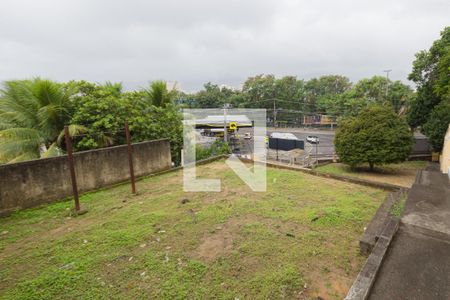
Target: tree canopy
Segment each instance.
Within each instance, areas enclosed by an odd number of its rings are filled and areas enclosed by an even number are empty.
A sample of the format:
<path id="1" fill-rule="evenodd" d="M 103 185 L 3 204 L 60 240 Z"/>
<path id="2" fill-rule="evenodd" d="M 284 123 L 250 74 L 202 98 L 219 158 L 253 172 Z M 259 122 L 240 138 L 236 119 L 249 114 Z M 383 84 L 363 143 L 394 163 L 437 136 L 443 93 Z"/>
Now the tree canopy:
<path id="1" fill-rule="evenodd" d="M 299 79 L 295 76 L 286 76 L 278 78 L 271 74 L 261 74 L 249 78 L 242 84 L 242 89 L 238 90 L 220 86 L 210 82 L 204 85 L 203 89 L 198 92 L 186 95 L 181 102 L 186 106 L 194 108 L 218 108 L 223 107 L 224 103 L 228 103 L 237 108 L 266 108 L 269 113 L 275 109 L 278 116 L 287 117 L 294 116 L 299 117 L 312 114 L 325 114 L 337 117 L 357 114 L 359 110 L 372 103 L 387 104 L 391 105 L 397 113 L 402 114 L 414 95 L 413 90 L 407 85 L 399 81 L 392 81 L 380 76 L 360 80 L 353 85 L 347 77 L 340 75 L 327 75 L 307 80 Z"/>
<path id="2" fill-rule="evenodd" d="M 73 92 L 68 89 L 63 89 L 60 84 L 47 80 L 37 78 L 30 80 L 8 81 L 4 83 L 4 87 L 0 92 L 0 163 L 10 162 L 14 162 L 51 156 L 61 154 L 60 141 L 60 137 L 65 125 L 69 125 L 70 115 L 70 98 Z M 70 132 L 73 134 L 84 131 L 83 127 L 73 123 L 69 128 Z"/>
<path id="3" fill-rule="evenodd" d="M 38 78 L 31 80 L 7 81 L 0 93 L 0 163 L 14 162 L 44 157 L 60 155 L 65 149 L 63 134 L 64 125 L 68 125 L 75 150 L 85 150 L 121 144 L 125 143 L 124 122 L 128 120 L 134 142 L 152 139 L 167 138 L 171 141 L 172 157 L 174 162 L 179 164 L 182 141 L 182 130 L 181 115 L 172 103 L 174 91 L 167 91 L 166 85 L 159 82 L 152 84 L 151 97 L 148 90 L 124 92 L 120 83 L 113 83 L 97 84 L 84 81 L 71 81 L 64 84 Z"/>
<path id="4" fill-rule="evenodd" d="M 176 95 L 176 89 L 168 90 L 166 81 L 157 80 L 152 82 L 151 83 L 148 89 L 145 89 L 144 92 L 145 97 L 144 98 L 148 105 L 153 105 L 159 107 L 163 107 L 172 104 L 175 99 Z"/>
<path id="5" fill-rule="evenodd" d="M 428 137 L 432 146 L 435 151 L 441 151 L 443 147 L 444 140 L 446 132 L 450 123 L 450 102 L 446 101 L 442 101 L 441 103 L 434 108 L 431 112 L 429 116 L 429 120 L 425 123 L 423 127 L 423 131 Z"/>
<path id="6" fill-rule="evenodd" d="M 413 64 L 413 68 L 408 78 L 417 84 L 417 97 L 412 101 L 408 111 L 408 122 L 413 127 L 422 127 L 422 132 L 426 134 L 430 139 L 431 143 L 436 151 L 440 151 L 443 144 L 444 134 L 449 122 L 447 117 L 443 115 L 450 101 L 450 27 L 446 27 L 441 33 L 441 38 L 435 41 L 429 50 L 423 50 L 417 53 Z M 438 116 L 445 117 L 440 119 L 436 120 Z"/>
<path id="7" fill-rule="evenodd" d="M 79 137 L 75 137 L 75 150 L 84 150 L 121 144 L 125 143 L 124 122 L 128 121 L 132 135 L 132 140 L 136 142 L 153 139 L 167 138 L 171 141 L 172 160 L 178 164 L 180 160 L 180 153 L 182 146 L 182 130 L 181 115 L 173 104 L 174 90 L 168 92 L 166 84 L 159 81 L 152 83 L 149 90 L 123 92 L 119 93 L 107 86 L 98 85 L 82 81 L 68 83 L 69 87 L 78 91 L 73 99 L 73 113 L 71 121 L 83 125 L 86 129 L 86 133 Z"/>

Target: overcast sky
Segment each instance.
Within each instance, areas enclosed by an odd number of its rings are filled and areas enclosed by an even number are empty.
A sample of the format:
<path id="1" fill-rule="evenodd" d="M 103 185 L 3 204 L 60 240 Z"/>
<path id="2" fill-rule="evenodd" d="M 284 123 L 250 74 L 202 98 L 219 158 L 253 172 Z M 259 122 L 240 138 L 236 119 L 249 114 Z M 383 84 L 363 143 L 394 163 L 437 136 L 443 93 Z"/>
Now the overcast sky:
<path id="1" fill-rule="evenodd" d="M 374 1 L 352 0 L 303 1 L 285 0 L 163 0 L 159 1 L 143 0 L 116 1 L 112 0 L 27 0 L 0 0 L 0 80 L 17 79 L 39 76 L 60 81 L 75 79 L 103 82 L 107 80 L 123 82 L 127 89 L 143 86 L 149 81 L 159 79 L 178 82 L 180 88 L 187 91 L 198 90 L 207 81 L 239 87 L 247 77 L 262 73 L 270 73 L 278 76 L 293 75 L 306 79 L 327 74 L 341 74 L 349 76 L 352 81 L 377 74 L 384 75 L 383 70 L 392 69 L 391 78 L 405 81 L 416 52 L 422 49 L 428 49 L 444 27 L 450 25 L 450 0 L 378 0 Z"/>

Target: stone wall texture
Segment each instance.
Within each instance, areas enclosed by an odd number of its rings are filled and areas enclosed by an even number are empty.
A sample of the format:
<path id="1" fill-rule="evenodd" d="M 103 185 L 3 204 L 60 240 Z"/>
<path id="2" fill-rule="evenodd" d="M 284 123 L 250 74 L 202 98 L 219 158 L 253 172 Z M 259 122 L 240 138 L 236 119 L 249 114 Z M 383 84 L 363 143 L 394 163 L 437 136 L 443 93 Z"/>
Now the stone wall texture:
<path id="1" fill-rule="evenodd" d="M 17 209 L 28 208 L 72 196 L 72 188 L 67 156 L 62 156 L 4 165 L 0 165 L 0 215 L 6 215 Z M 110 185 L 126 181 L 130 179 L 127 151 L 127 145 L 122 145 L 101 149 L 74 153 L 75 169 L 79 192 L 84 192 L 101 188 Z M 132 144 L 135 176 L 142 176 L 166 170 L 171 168 L 170 144 L 168 140 L 164 139 Z"/>

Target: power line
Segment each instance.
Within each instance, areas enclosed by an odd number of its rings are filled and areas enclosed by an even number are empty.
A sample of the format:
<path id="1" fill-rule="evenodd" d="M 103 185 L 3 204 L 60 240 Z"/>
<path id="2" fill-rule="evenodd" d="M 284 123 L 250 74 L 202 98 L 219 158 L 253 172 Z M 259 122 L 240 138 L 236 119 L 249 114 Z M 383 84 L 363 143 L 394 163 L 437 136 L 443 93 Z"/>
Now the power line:
<path id="1" fill-rule="evenodd" d="M 296 101 L 292 100 L 276 99 L 277 98 L 273 99 L 274 98 L 270 99 L 255 100 L 251 101 L 243 102 L 240 103 L 247 104 L 256 104 L 261 102 L 274 101 L 291 103 L 307 105 L 311 105 L 314 106 L 318 104 L 316 103 L 310 103 L 305 101 L 307 100 L 302 100 Z"/>
<path id="2" fill-rule="evenodd" d="M 308 115 L 325 115 L 329 117 L 339 117 L 336 115 L 332 115 L 328 113 L 324 112 L 311 112 L 298 110 L 284 109 L 281 108 L 276 110 L 279 112 L 290 113 L 298 113 Z M 267 111 L 273 111 L 273 109 L 269 108 L 268 107 Z"/>

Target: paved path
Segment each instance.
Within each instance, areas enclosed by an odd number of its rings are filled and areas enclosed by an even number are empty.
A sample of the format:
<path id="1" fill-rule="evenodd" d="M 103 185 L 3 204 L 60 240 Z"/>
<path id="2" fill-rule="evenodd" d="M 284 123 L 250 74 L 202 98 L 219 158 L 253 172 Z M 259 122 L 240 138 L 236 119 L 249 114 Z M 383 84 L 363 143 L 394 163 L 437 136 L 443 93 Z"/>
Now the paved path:
<path id="1" fill-rule="evenodd" d="M 398 231 L 395 236 L 380 269 L 370 295 L 369 299 L 421 299 L 446 300 L 450 299 L 450 186 L 448 177 L 432 167 L 419 172 L 415 183 L 410 190 Z"/>

